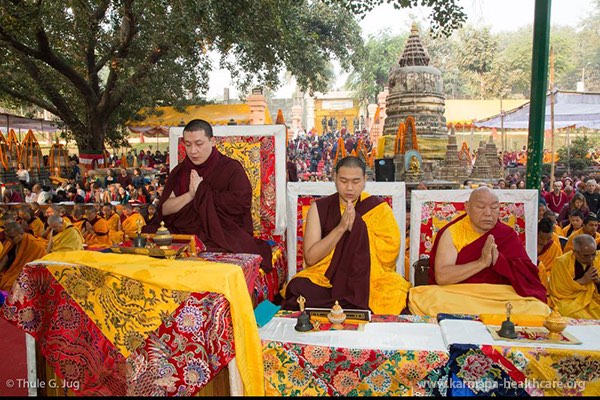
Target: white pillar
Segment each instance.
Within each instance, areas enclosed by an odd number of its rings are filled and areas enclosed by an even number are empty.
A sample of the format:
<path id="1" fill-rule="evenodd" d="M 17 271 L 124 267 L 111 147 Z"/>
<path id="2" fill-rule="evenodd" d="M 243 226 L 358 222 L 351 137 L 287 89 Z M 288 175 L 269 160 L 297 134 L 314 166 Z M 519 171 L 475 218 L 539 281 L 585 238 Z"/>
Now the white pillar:
<path id="1" fill-rule="evenodd" d="M 307 132 L 308 132 L 315 127 L 314 120 L 315 122 L 315 107 L 314 98 L 311 97 L 307 95 L 307 97 L 305 97 L 307 114 L 306 117 L 305 128 Z"/>

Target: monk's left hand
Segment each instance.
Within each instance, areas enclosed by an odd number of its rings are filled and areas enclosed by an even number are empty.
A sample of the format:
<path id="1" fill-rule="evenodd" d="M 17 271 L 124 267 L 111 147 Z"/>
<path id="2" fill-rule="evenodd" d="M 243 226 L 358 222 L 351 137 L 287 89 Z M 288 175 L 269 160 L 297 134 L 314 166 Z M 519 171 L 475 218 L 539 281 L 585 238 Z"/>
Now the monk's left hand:
<path id="1" fill-rule="evenodd" d="M 499 257 L 499 252 L 497 246 L 496 242 L 495 244 L 495 239 L 494 237 L 490 235 L 491 236 L 493 241 L 492 248 L 492 265 L 493 267 L 496 263 Z"/>
<path id="2" fill-rule="evenodd" d="M 190 181 L 189 190 L 194 196 L 200 184 L 203 180 L 203 178 L 199 176 L 198 172 L 196 170 L 192 170 L 190 174 Z"/>
<path id="3" fill-rule="evenodd" d="M 348 213 L 349 222 L 348 231 L 351 231 L 353 224 L 355 219 L 356 213 L 353 202 L 349 201 L 348 200 L 346 208 L 345 213 Z"/>

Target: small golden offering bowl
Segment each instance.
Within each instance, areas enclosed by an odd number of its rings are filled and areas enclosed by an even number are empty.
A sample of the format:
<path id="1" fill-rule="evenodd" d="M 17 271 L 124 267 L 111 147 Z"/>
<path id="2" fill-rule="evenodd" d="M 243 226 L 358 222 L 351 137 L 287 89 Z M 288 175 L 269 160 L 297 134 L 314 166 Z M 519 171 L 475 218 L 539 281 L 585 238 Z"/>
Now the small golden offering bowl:
<path id="1" fill-rule="evenodd" d="M 558 311 L 554 310 L 548 315 L 543 325 L 550 333 L 548 337 L 551 340 L 560 340 L 561 334 L 567 326 L 567 321 L 562 317 Z"/>

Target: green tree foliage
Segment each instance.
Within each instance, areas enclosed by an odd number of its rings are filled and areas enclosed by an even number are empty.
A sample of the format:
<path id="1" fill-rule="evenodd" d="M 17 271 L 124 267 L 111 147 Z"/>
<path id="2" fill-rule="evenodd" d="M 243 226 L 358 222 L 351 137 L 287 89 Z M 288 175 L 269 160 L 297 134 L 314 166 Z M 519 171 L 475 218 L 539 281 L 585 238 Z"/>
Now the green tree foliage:
<path id="1" fill-rule="evenodd" d="M 82 152 L 96 152 L 104 149 L 104 144 L 122 145 L 126 137 L 119 127 L 143 107 L 165 104 L 179 105 L 199 101 L 208 88 L 208 74 L 213 66 L 211 50 L 220 56 L 219 66 L 229 68 L 237 85 L 244 91 L 257 84 L 274 87 L 279 84 L 279 72 L 286 68 L 295 76 L 300 87 L 308 91 L 325 89 L 328 83 L 327 70 L 331 59 L 337 57 L 346 69 L 361 46 L 360 29 L 352 14 L 340 5 L 301 1 L 238 0 L 234 2 L 182 0 L 174 2 L 147 0 L 82 0 L 78 1 L 0 1 L 0 97 L 9 98 L 18 104 L 38 106 L 55 114 L 63 121 Z"/>
<path id="2" fill-rule="evenodd" d="M 355 92 L 355 96 L 361 104 L 366 105 L 377 101 L 377 94 L 382 91 L 387 84 L 389 73 L 391 68 L 396 62 L 401 53 L 407 38 L 407 34 L 401 35 L 390 35 L 389 31 L 384 31 L 374 35 L 370 35 L 367 40 L 358 67 L 351 72 L 346 82 L 346 86 Z"/>
<path id="3" fill-rule="evenodd" d="M 458 32 L 458 39 L 462 45 L 458 49 L 459 65 L 464 71 L 472 73 L 479 88 L 479 97 L 483 99 L 486 93 L 485 76 L 492 70 L 492 66 L 497 53 L 497 40 L 491 35 L 488 26 L 478 30 L 471 27 L 467 27 Z"/>
<path id="4" fill-rule="evenodd" d="M 118 128 L 142 107 L 168 104 L 177 106 L 199 101 L 208 88 L 208 73 L 214 66 L 229 69 L 235 84 L 244 93 L 254 84 L 273 88 L 279 85 L 280 72 L 287 68 L 303 91 L 324 91 L 330 81 L 329 64 L 336 57 L 345 69 L 359 61 L 362 42 L 355 14 L 360 15 L 384 2 L 392 2 L 396 8 L 409 8 L 419 4 L 432 7 L 432 28 L 437 33 L 448 34 L 465 21 L 466 16 L 455 0 L 283 0 L 279 1 L 265 0 L 180 0 L 176 1 L 138 0 L 17 1 L 0 0 L 0 86 L 0 98 L 9 98 L 17 104 L 38 106 L 56 115 L 63 121 L 82 152 L 97 152 L 103 150 L 105 142 L 116 147 L 126 142 L 126 135 Z M 213 65 L 211 54 L 219 55 L 218 65 Z"/>
<path id="5" fill-rule="evenodd" d="M 422 6 L 431 8 L 430 20 L 431 22 L 431 31 L 434 37 L 443 36 L 448 36 L 463 25 L 467 18 L 462 6 L 458 5 L 456 0 L 326 0 L 327 3 L 338 3 L 349 9 L 358 16 L 363 16 L 377 6 L 384 3 L 391 3 L 397 10 Z"/>
<path id="6" fill-rule="evenodd" d="M 559 163 L 564 164 L 569 163 L 572 169 L 577 170 L 584 169 L 580 166 L 586 166 L 592 163 L 591 159 L 587 157 L 589 151 L 598 145 L 598 141 L 592 139 L 586 135 L 582 135 L 572 140 L 570 146 L 564 146 L 558 149 Z"/>

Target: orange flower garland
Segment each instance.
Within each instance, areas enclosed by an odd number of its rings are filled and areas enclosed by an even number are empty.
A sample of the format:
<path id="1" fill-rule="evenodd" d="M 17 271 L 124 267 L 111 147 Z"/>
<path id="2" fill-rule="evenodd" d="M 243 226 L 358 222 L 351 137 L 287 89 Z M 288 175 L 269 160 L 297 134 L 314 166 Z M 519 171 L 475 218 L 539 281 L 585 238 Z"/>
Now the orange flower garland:
<path id="1" fill-rule="evenodd" d="M 337 165 L 338 159 L 341 154 L 341 158 L 342 158 L 346 157 L 346 153 L 345 144 L 343 138 L 340 136 L 338 139 L 338 143 L 337 145 L 336 152 L 334 160 L 334 166 Z"/>
<path id="2" fill-rule="evenodd" d="M 417 137 L 416 130 L 416 126 L 414 117 L 410 116 L 408 116 L 405 121 L 405 125 L 411 127 L 412 131 L 412 141 L 413 149 L 417 151 L 419 150 L 418 147 Z M 403 143 L 402 153 L 404 153 L 404 140 Z"/>
<path id="3" fill-rule="evenodd" d="M 400 152 L 403 153 L 404 151 L 404 138 L 406 130 L 406 128 L 405 124 L 401 122 L 399 125 L 396 136 L 394 144 L 394 153 L 397 154 Z"/>

